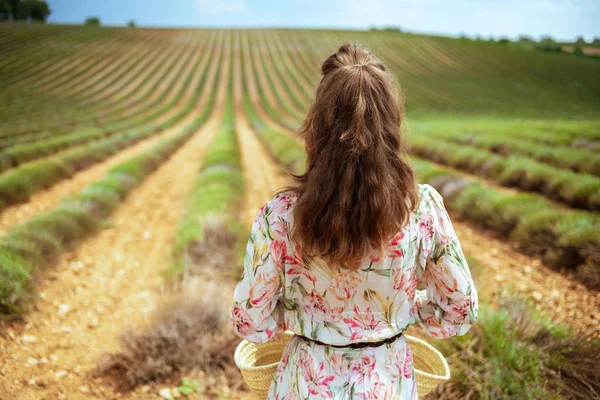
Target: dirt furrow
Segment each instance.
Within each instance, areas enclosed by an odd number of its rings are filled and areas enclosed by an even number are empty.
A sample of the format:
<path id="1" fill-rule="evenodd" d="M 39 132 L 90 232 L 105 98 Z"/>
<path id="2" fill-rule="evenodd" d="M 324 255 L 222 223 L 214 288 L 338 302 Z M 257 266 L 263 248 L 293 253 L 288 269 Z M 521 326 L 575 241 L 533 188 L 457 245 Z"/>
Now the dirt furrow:
<path id="1" fill-rule="evenodd" d="M 221 75 L 214 109 L 208 123 L 186 144 L 139 187 L 130 196 L 114 215 L 111 226 L 84 243 L 75 251 L 66 255 L 56 269 L 46 272 L 40 285 L 41 295 L 36 311 L 25 317 L 27 322 L 19 332 L 9 332 L 9 339 L 2 339 L 2 373 L 6 379 L 2 393 L 18 399 L 69 399 L 120 398 L 102 379 L 89 379 L 88 372 L 93 369 L 102 353 L 117 349 L 118 337 L 122 330 L 134 327 L 145 319 L 148 313 L 156 309 L 160 296 L 162 281 L 161 272 L 165 266 L 176 226 L 191 184 L 198 173 L 203 153 L 215 134 L 222 118 L 227 91 L 227 78 Z M 229 71 L 227 55 L 222 65 L 223 74 Z M 146 393 L 132 394 L 127 398 L 147 398 Z"/>
<path id="2" fill-rule="evenodd" d="M 264 49 L 255 43 L 249 42 L 250 44 L 248 48 L 250 56 L 248 61 L 252 61 L 258 84 L 259 85 L 266 100 L 270 107 L 281 109 L 280 113 L 283 118 L 291 120 L 298 119 L 280 106 L 280 102 L 275 96 L 268 78 L 268 72 L 264 70 L 262 63 L 262 59 L 267 56 L 265 55 L 266 49 Z M 256 33 L 248 33 L 249 39 L 255 39 Z"/>
<path id="3" fill-rule="evenodd" d="M 249 45 L 248 38 L 249 35 L 243 34 L 240 42 L 243 64 L 243 69 L 245 85 L 250 102 L 260 119 L 272 129 L 276 131 L 283 131 L 287 132 L 285 125 L 279 121 L 276 121 L 269 117 L 268 114 L 261 105 L 261 97 L 257 87 L 256 75 L 254 72 L 254 66 L 252 60 L 253 55 Z"/>
<path id="4" fill-rule="evenodd" d="M 160 69 L 155 72 L 155 76 L 161 77 L 165 70 L 170 70 L 169 77 L 163 80 L 169 82 L 178 69 L 169 62 L 168 56 L 173 52 L 181 52 L 185 49 L 180 50 L 162 51 L 154 49 L 149 52 L 143 53 L 144 59 L 134 59 L 135 63 L 131 66 L 129 61 L 116 66 L 114 73 L 119 76 L 124 70 L 128 72 L 117 81 L 112 81 L 107 85 L 103 80 L 97 80 L 87 88 L 93 92 L 86 100 L 82 100 L 85 104 L 76 106 L 97 107 L 110 98 L 111 102 L 102 105 L 101 116 L 105 116 L 116 110 L 120 113 L 126 112 L 127 115 L 132 115 L 134 111 L 138 110 L 155 99 L 157 93 L 162 93 L 168 86 L 163 83 L 161 87 L 149 93 L 152 86 L 149 82 L 140 88 L 141 84 L 158 64 Z M 93 115 L 83 116 L 72 122 L 83 123 L 89 122 L 98 117 L 91 111 Z M 132 98 L 139 98 L 144 96 L 142 101 L 136 103 L 130 107 L 123 107 L 125 101 L 132 102 Z M 39 131 L 39 128 L 32 131 Z"/>
<path id="5" fill-rule="evenodd" d="M 251 224 L 260 207 L 271 198 L 274 191 L 286 185 L 286 179 L 280 166 L 275 164 L 271 156 L 260 142 L 250 125 L 243 104 L 243 92 L 241 62 L 242 53 L 240 48 L 239 33 L 235 37 L 233 64 L 234 71 L 233 82 L 235 121 L 235 127 L 240 146 L 246 186 L 246 195 L 243 219 Z"/>
<path id="6" fill-rule="evenodd" d="M 73 178 L 58 183 L 47 190 L 42 191 L 32 196 L 28 202 L 15 205 L 4 210 L 0 216 L 0 235 L 2 235 L 12 227 L 25 220 L 39 213 L 50 210 L 57 206 L 64 197 L 77 193 L 89 184 L 98 180 L 111 168 L 151 147 L 162 139 L 179 131 L 195 119 L 199 115 L 191 111 L 178 123 L 161 133 L 144 140 L 139 143 L 120 152 L 104 161 L 78 173 Z M 198 69 L 194 71 L 195 76 L 188 88 L 180 88 L 187 91 L 183 97 L 186 101 L 190 99 L 195 88 L 198 84 L 209 57 L 205 56 Z M 213 66 L 199 102 L 203 106 L 207 106 L 211 86 L 210 81 L 215 78 L 215 67 Z M 169 110 L 161 120 L 165 120 L 177 112 L 179 107 L 173 106 L 174 110 Z M 183 81 L 176 84 L 181 85 Z"/>
<path id="7" fill-rule="evenodd" d="M 274 64 L 274 49 L 267 45 L 264 30 L 256 33 L 258 36 L 258 41 L 257 46 L 262 56 L 263 68 L 266 69 L 265 73 L 269 76 L 273 91 L 277 94 L 277 96 L 285 106 L 284 108 L 293 116 L 296 117 L 304 114 L 305 110 L 295 103 L 291 96 L 291 94 L 281 80 L 278 70 L 282 66 Z"/>

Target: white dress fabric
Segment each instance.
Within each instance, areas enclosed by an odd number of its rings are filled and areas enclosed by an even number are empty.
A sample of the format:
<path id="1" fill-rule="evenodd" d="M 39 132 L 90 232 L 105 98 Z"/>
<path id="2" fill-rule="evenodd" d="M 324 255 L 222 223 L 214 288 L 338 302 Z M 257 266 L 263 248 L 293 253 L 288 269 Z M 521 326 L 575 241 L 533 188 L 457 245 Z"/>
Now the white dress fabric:
<path id="1" fill-rule="evenodd" d="M 417 394 L 411 353 L 403 335 L 391 343 L 374 347 L 356 348 L 321 345 L 306 339 L 313 339 L 323 343 L 340 346 L 361 342 L 377 342 L 398 335 L 416 322 L 433 337 L 444 338 L 464 334 L 477 317 L 477 293 L 465 258 L 439 193 L 429 185 L 420 185 L 420 200 L 407 225 L 388 244 L 385 257 L 375 254 L 366 258 L 357 270 L 333 268 L 318 260 L 305 260 L 290 235 L 293 224 L 293 207 L 299 195 L 290 192 L 279 194 L 262 207 L 253 225 L 246 251 L 243 276 L 235 290 L 231 318 L 234 329 L 239 336 L 253 342 L 260 343 L 279 338 L 286 329 L 296 334 L 288 344 L 270 389 L 269 399 L 351 399 L 368 400 L 417 399 Z M 425 290 L 416 290 L 421 283 Z"/>

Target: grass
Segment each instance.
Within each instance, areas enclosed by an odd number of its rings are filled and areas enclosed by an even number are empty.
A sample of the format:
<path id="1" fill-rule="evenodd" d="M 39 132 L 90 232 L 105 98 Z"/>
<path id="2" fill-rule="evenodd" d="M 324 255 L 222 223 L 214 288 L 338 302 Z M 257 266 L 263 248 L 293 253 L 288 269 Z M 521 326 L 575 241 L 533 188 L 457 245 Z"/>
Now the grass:
<path id="1" fill-rule="evenodd" d="M 426 136 L 415 136 L 410 139 L 411 148 L 416 154 L 440 163 L 469 172 L 494 181 L 506 186 L 514 186 L 527 191 L 536 191 L 552 199 L 557 199 L 574 207 L 593 210 L 600 210 L 600 178 L 592 175 L 582 174 L 556 167 L 524 157 L 514 156 L 503 157 L 484 150 L 466 146 L 439 139 L 434 141 Z"/>
<path id="2" fill-rule="evenodd" d="M 162 140 L 149 149 L 115 167 L 108 172 L 103 179 L 87 187 L 79 194 L 66 199 L 55 209 L 38 215 L 10 230 L 0 241 L 0 258 L 6 262 L 0 265 L 0 315 L 7 317 L 24 312 L 32 301 L 34 291 L 30 284 L 30 279 L 34 272 L 48 266 L 66 249 L 102 227 L 102 223 L 124 199 L 128 193 L 191 137 L 202 123 L 207 119 L 214 102 L 214 90 L 213 86 L 211 99 L 202 113 L 188 126 L 178 133 Z M 43 167 L 39 167 L 39 172 L 32 174 L 32 182 L 45 182 L 39 177 L 46 172 Z M 197 97 L 206 77 L 206 71 L 196 91 Z M 87 162 L 78 157 L 86 153 L 75 153 L 73 160 Z M 20 183 L 18 179 L 13 179 L 10 188 L 17 187 Z M 0 193 L 18 194 L 21 189 L 3 192 L 0 188 Z M 179 115 L 193 107 L 193 101 Z M 18 173 L 18 169 L 8 173 Z M 214 85 L 219 82 L 216 78 Z M 5 174 L 0 177 L 6 179 Z"/>
<path id="3" fill-rule="evenodd" d="M 171 101 L 149 114 L 141 116 L 140 120 L 147 119 L 144 129 L 130 131 L 123 128 L 113 126 L 123 132 L 109 138 L 94 142 L 59 153 L 52 157 L 35 161 L 17 168 L 12 169 L 0 175 L 0 208 L 26 201 L 35 193 L 71 176 L 75 173 L 109 157 L 121 149 L 148 137 L 159 133 L 175 124 L 191 111 L 199 97 L 207 77 L 208 69 L 204 69 L 199 84 L 190 100 L 179 112 L 169 119 L 153 126 L 149 125 L 147 121 L 152 121 L 175 105 L 183 95 L 182 90 Z M 184 87 L 191 82 L 192 74 L 188 74 Z M 135 124 L 129 123 L 130 126 Z"/>
<path id="4" fill-rule="evenodd" d="M 31 294 L 30 279 L 34 272 L 52 263 L 62 252 L 102 227 L 102 223 L 123 200 L 130 191 L 141 182 L 191 136 L 194 130 L 188 130 L 170 138 L 163 140 L 148 150 L 110 170 L 103 179 L 87 187 L 80 193 L 65 199 L 58 207 L 48 212 L 40 214 L 10 230 L 0 241 L 0 258 L 4 261 L 0 266 L 0 314 L 9 315 L 23 312 L 32 298 Z"/>
<path id="5" fill-rule="evenodd" d="M 233 354 L 239 340 L 230 327 L 228 315 L 230 301 L 227 292 L 222 290 L 223 283 L 218 280 L 225 276 L 239 278 L 237 253 L 241 253 L 241 235 L 242 225 L 236 212 L 244 193 L 244 181 L 240 159 L 240 151 L 235 129 L 231 95 L 227 102 L 224 118 L 216 137 L 207 148 L 199 175 L 189 195 L 185 210 L 177 228 L 171 264 L 168 268 L 166 276 L 169 280 L 169 289 L 166 301 L 145 327 L 139 332 L 129 331 L 122 336 L 120 351 L 106 355 L 94 372 L 94 376 L 108 376 L 119 390 L 127 391 L 144 384 L 157 381 L 169 381 L 196 370 L 203 371 L 202 392 L 215 394 L 224 386 L 231 386 L 240 381 L 241 377 L 233 361 Z"/>
<path id="6" fill-rule="evenodd" d="M 434 340 L 432 344 L 446 355 L 453 374 L 452 379 L 427 398 L 446 399 L 590 399 L 600 397 L 600 376 L 595 372 L 600 360 L 600 341 L 594 338 L 579 336 L 563 326 L 556 325 L 535 311 L 527 301 L 513 295 L 505 295 L 495 304 L 481 304 L 480 317 L 477 323 L 466 335 L 449 340 Z"/>
<path id="7" fill-rule="evenodd" d="M 548 264 L 563 268 L 583 269 L 578 274 L 584 283 L 592 288 L 599 289 L 598 279 L 589 279 L 589 269 L 595 265 L 596 272 L 600 263 L 600 235 L 598 235 L 599 217 L 595 214 L 580 211 L 566 210 L 556 206 L 539 196 L 525 193 L 514 194 L 501 192 L 448 171 L 438 168 L 426 161 L 413 160 L 412 164 L 416 169 L 420 179 L 433 185 L 445 197 L 448 207 L 486 227 L 490 228 L 514 240 L 521 250 L 531 254 L 541 255 Z"/>
<path id="8" fill-rule="evenodd" d="M 232 263 L 232 252 L 239 249 L 234 245 L 239 239 L 241 224 L 236 217 L 244 191 L 244 181 L 240 159 L 240 151 L 234 126 L 233 106 L 229 98 L 224 118 L 216 137 L 207 149 L 204 157 L 203 166 L 188 198 L 185 212 L 179 223 L 177 230 L 172 264 L 167 271 L 167 276 L 180 275 L 189 275 L 196 268 L 209 268 L 228 269 L 226 263 Z M 223 257 L 216 257 L 217 253 Z"/>
<path id="9" fill-rule="evenodd" d="M 126 391 L 151 382 L 173 380 L 194 370 L 206 371 L 211 375 L 202 380 L 202 392 L 206 394 L 224 384 L 231 386 L 242 378 L 233 360 L 233 353 L 240 339 L 231 330 L 228 316 L 229 306 L 228 298 L 219 285 L 200 278 L 191 278 L 178 283 L 177 289 L 167 294 L 160 308 L 140 331 L 129 330 L 121 336 L 121 351 L 105 355 L 92 373 L 93 377 L 108 377 L 119 390 Z"/>

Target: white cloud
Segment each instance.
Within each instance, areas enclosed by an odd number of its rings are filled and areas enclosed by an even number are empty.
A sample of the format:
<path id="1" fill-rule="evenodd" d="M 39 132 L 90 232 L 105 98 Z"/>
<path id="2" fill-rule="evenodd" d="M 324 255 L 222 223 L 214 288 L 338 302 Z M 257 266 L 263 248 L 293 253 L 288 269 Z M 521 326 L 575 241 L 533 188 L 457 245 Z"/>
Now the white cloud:
<path id="1" fill-rule="evenodd" d="M 245 9 L 245 0 L 198 0 L 198 5 L 200 12 L 214 15 L 224 13 L 237 12 L 241 11 Z"/>

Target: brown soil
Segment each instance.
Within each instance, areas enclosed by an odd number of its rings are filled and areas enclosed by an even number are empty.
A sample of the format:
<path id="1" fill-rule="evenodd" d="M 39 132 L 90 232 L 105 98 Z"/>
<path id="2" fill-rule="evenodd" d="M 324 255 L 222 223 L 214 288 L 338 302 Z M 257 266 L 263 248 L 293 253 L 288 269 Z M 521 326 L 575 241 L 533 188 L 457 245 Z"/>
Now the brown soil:
<path id="1" fill-rule="evenodd" d="M 151 147 L 159 141 L 181 130 L 197 117 L 199 113 L 189 112 L 181 121 L 160 134 L 147 139 L 131 147 L 124 150 L 102 162 L 77 174 L 72 178 L 58 183 L 47 190 L 35 194 L 28 202 L 15 205 L 4 210 L 0 215 L 0 236 L 17 224 L 26 220 L 39 213 L 50 210 L 58 205 L 65 196 L 77 193 L 85 187 L 101 178 L 108 170 L 117 165 Z M 181 106 L 189 101 L 202 76 L 202 72 L 208 62 L 207 52 L 199 67 L 194 72 L 194 76 L 188 87 L 184 88 L 182 80 L 176 82 L 177 86 L 169 97 L 173 96 L 180 90 L 186 90 L 179 103 L 160 117 L 155 123 L 166 120 L 179 112 Z M 199 102 L 203 107 L 207 104 L 209 98 L 208 94 L 211 89 L 208 83 Z"/>
<path id="2" fill-rule="evenodd" d="M 134 399 L 157 398 L 157 390 L 146 387 L 124 397 L 100 379 L 90 379 L 88 375 L 104 352 L 117 350 L 119 335 L 123 329 L 138 326 L 157 306 L 163 281 L 160 274 L 165 267 L 174 232 L 192 181 L 197 176 L 204 151 L 215 135 L 223 114 L 228 80 L 223 76 L 219 84 L 214 112 L 205 126 L 138 188 L 130 196 L 114 215 L 111 226 L 82 244 L 77 250 L 65 255 L 58 267 L 44 273 L 39 281 L 40 298 L 35 311 L 25 317 L 25 323 L 11 327 L 0 341 L 0 353 L 2 357 L 0 392 L 12 399 L 67 399 L 118 398 L 125 397 Z M 215 62 L 207 83 L 208 89 L 215 77 Z M 225 57 L 222 71 L 228 71 L 229 57 Z"/>
<path id="3" fill-rule="evenodd" d="M 96 82 L 89 86 L 90 90 L 95 91 L 102 89 L 99 93 L 92 96 L 92 98 L 101 97 L 103 105 L 102 110 L 102 115 L 108 115 L 116 109 L 120 109 L 120 114 L 130 115 L 144 106 L 155 100 L 159 96 L 169 88 L 169 83 L 175 78 L 179 67 L 177 63 L 171 67 L 171 71 L 160 86 L 151 92 L 152 87 L 155 83 L 155 80 L 147 83 L 139 90 L 134 91 L 152 70 L 157 63 L 161 66 L 155 74 L 157 78 L 170 66 L 167 57 L 170 53 L 164 49 L 155 50 L 156 54 L 153 53 L 145 56 L 153 58 L 149 64 L 139 63 L 132 67 L 127 63 L 119 67 L 115 73 L 121 73 L 123 68 L 131 68 L 123 78 L 107 87 L 101 87 L 104 85 L 102 81 Z M 133 99 L 143 97 L 143 100 L 124 110 L 121 109 L 124 101 L 128 99 Z M 90 116 L 77 118 L 78 123 L 86 122 L 97 117 L 94 113 Z M 166 102 L 173 98 L 177 91 L 174 91 L 162 102 Z M 136 77 L 128 82 L 125 86 L 120 86 L 123 80 L 129 79 L 132 76 Z M 105 102 L 107 98 L 113 100 L 109 102 Z M 92 106 L 98 102 L 95 102 L 86 106 Z M 197 51 L 190 48 L 186 51 Z M 61 95 L 64 96 L 64 94 L 61 86 Z M 73 86 L 69 81 L 69 87 Z M 145 69 L 140 70 L 141 66 Z M 85 76 L 89 76 L 86 72 Z"/>
<path id="4" fill-rule="evenodd" d="M 240 59 L 241 53 L 239 43 L 239 35 L 236 34 L 234 48 L 234 77 L 233 82 L 235 118 L 235 127 L 242 152 L 241 156 L 244 169 L 245 181 L 247 185 L 246 190 L 246 198 L 243 217 L 245 221 L 252 222 L 261 206 L 273 196 L 273 192 L 287 183 L 281 167 L 273 162 L 272 158 L 261 143 L 250 125 L 243 106 L 243 98 L 242 75 Z"/>
<path id="5" fill-rule="evenodd" d="M 265 97 L 270 105 L 278 110 L 283 118 L 293 120 L 297 119 L 294 115 L 290 114 L 287 110 L 282 107 L 279 100 L 277 100 L 270 82 L 267 76 L 269 76 L 273 80 L 275 72 L 271 69 L 267 72 L 262 66 L 262 58 L 266 56 L 267 49 L 259 43 L 254 42 L 249 46 L 247 48 L 251 57 L 245 57 L 245 62 L 252 62 L 257 75 L 257 81 Z M 255 37 L 259 34 L 255 32 L 244 36 L 247 36 L 254 41 L 259 40 Z M 265 65 L 269 66 L 270 64 L 269 60 L 265 60 Z"/>
<path id="6" fill-rule="evenodd" d="M 256 78 L 254 72 L 254 66 L 250 55 L 245 57 L 243 64 L 244 69 L 243 73 L 244 73 L 247 90 L 250 101 L 259 118 L 272 129 L 276 131 L 288 132 L 288 128 L 279 121 L 275 121 L 271 118 L 268 115 L 262 106 L 261 103 L 260 93 L 258 91 Z M 251 54 L 249 50 L 248 35 L 243 35 L 241 39 L 241 49 L 244 54 Z M 268 93 L 271 94 L 270 90 Z"/>

